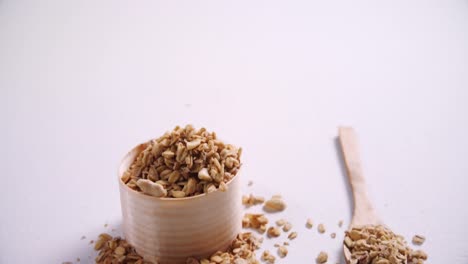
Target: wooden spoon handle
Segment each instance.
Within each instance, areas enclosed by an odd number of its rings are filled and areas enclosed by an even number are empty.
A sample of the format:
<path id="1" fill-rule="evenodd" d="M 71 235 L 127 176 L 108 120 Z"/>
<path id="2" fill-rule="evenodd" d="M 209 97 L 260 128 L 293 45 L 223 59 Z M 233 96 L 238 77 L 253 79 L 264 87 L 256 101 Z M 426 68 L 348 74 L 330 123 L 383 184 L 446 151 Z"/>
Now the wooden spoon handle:
<path id="1" fill-rule="evenodd" d="M 346 167 L 347 172 L 352 190 L 354 199 L 354 212 L 350 227 L 372 224 L 373 225 L 381 224 L 372 204 L 369 199 L 360 159 L 358 138 L 353 128 L 349 127 L 339 127 L 339 139 Z"/>

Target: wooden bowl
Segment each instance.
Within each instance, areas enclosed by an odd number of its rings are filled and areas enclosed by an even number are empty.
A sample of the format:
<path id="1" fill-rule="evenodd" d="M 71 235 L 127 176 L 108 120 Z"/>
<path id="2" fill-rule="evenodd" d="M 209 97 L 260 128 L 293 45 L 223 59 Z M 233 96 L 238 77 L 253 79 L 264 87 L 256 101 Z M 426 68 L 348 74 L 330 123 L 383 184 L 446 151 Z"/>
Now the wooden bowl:
<path id="1" fill-rule="evenodd" d="M 129 152 L 123 159 L 118 170 L 120 195 L 123 218 L 123 233 L 127 241 L 136 248 L 137 253 L 149 261 L 162 264 L 185 264 L 187 257 L 194 257 L 198 258 L 207 257 L 219 250 L 225 250 L 241 230 L 242 210 L 239 173 L 227 184 L 228 188 L 224 193 L 218 190 L 211 193 L 185 198 L 161 198 L 145 195 L 126 186 L 121 179 L 122 174 L 127 170 L 139 153 L 145 149 L 146 144 L 140 144 Z"/>

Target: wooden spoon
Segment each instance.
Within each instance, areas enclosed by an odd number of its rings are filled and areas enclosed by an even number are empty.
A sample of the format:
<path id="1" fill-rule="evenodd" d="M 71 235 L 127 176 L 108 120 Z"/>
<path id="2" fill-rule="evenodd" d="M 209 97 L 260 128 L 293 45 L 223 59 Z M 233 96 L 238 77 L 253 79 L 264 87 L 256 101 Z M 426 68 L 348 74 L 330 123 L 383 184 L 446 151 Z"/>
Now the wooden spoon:
<path id="1" fill-rule="evenodd" d="M 350 230 L 354 227 L 368 225 L 381 225 L 383 224 L 377 214 L 368 196 L 365 180 L 362 169 L 359 153 L 357 136 L 353 128 L 349 127 L 339 127 L 339 139 L 346 167 L 347 172 L 353 195 L 354 201 L 354 208 L 352 220 L 348 230 Z M 344 245 L 343 250 L 346 262 L 346 263 L 351 264 L 351 253 L 348 248 Z"/>

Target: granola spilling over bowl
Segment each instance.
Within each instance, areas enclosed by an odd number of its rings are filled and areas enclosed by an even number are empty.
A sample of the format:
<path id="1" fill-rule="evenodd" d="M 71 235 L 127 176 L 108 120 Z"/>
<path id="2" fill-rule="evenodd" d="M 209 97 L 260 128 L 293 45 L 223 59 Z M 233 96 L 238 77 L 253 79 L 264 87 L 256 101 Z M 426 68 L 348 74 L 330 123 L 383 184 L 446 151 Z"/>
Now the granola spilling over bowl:
<path id="1" fill-rule="evenodd" d="M 188 264 L 210 264 L 214 263 L 245 264 L 260 264 L 256 256 L 255 251 L 260 248 L 261 243 L 263 242 L 262 238 L 259 238 L 249 232 L 238 234 L 234 241 L 231 244 L 227 251 L 223 252 L 219 251 L 215 253 L 208 258 L 199 260 L 194 258 L 190 258 L 185 262 Z"/>
<path id="2" fill-rule="evenodd" d="M 384 226 L 379 225 L 377 226 L 373 226 L 355 227 L 345 233 L 346 235 L 344 241 L 345 246 L 351 251 L 351 263 L 354 264 L 372 263 L 387 264 L 423 264 L 426 259 L 427 261 L 427 256 L 422 250 L 413 250 L 407 246 L 406 242 L 402 236 L 397 235 Z"/>
<path id="3" fill-rule="evenodd" d="M 156 139 L 148 142 L 145 149 L 138 155 L 133 163 L 123 175 L 121 179 L 128 187 L 152 196 L 159 197 L 179 198 L 213 192 L 214 190 L 226 191 L 228 181 L 235 177 L 241 166 L 240 158 L 242 149 L 218 140 L 215 132 L 209 132 L 204 128 L 196 130 L 193 126 L 188 125 L 184 128 L 177 126 L 171 131 Z"/>
<path id="4" fill-rule="evenodd" d="M 255 251 L 261 247 L 262 239 L 248 232 L 245 233 L 239 233 L 226 251 L 219 251 L 206 258 L 201 259 L 191 258 L 193 257 L 187 258 L 185 263 L 190 264 L 202 264 L 223 263 L 246 264 L 260 264 L 256 256 Z M 144 260 L 126 240 L 119 237 L 113 237 L 107 234 L 100 234 L 94 248 L 98 252 L 98 256 L 94 259 L 96 264 L 120 263 L 129 264 L 148 264 L 153 263 Z"/>
<path id="5" fill-rule="evenodd" d="M 98 236 L 99 237 L 95 244 L 94 249 L 98 251 L 98 255 L 95 259 L 95 264 L 120 263 L 147 264 L 151 263 L 146 261 L 138 253 L 137 254 L 135 248 L 130 245 L 127 241 L 118 237 L 113 237 L 108 234 L 104 233 Z"/>

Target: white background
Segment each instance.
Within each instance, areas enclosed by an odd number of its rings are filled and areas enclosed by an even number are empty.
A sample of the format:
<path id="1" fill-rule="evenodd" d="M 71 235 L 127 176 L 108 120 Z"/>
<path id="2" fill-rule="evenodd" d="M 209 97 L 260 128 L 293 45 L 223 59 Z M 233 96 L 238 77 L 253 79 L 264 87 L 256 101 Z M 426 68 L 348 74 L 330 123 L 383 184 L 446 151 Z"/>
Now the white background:
<path id="1" fill-rule="evenodd" d="M 433 1 L 132 1 L 44 1 L 30 2 L 1 0 L 0 5 L 0 161 L 1 170 L 0 215 L 0 263 L 60 263 L 81 257 L 81 263 L 91 263 L 95 253 L 87 243 L 101 233 L 116 228 L 119 233 L 120 209 L 116 172 L 120 158 L 136 144 L 159 135 L 176 125 L 190 123 L 216 131 L 222 139 L 244 147 L 243 170 L 244 191 L 262 195 L 283 194 L 289 206 L 283 214 L 271 216 L 271 220 L 284 217 L 292 221 L 300 236 L 290 245 L 289 256 L 277 263 L 312 263 L 320 250 L 330 253 L 330 263 L 339 262 L 342 234 L 336 223 L 341 219 L 349 224 L 352 207 L 350 195 L 335 144 L 338 125 L 352 125 L 359 133 L 365 172 L 371 196 L 379 213 L 388 225 L 409 239 L 416 233 L 428 236 L 423 248 L 430 256 L 428 263 L 468 264 L 468 198 L 468 138 L 468 4 L 467 0 Z M 328 226 L 326 236 L 303 227 L 307 216 Z M 334 241 L 329 236 L 330 232 L 340 233 Z M 248 180 L 254 180 L 252 188 L 245 187 Z"/>

